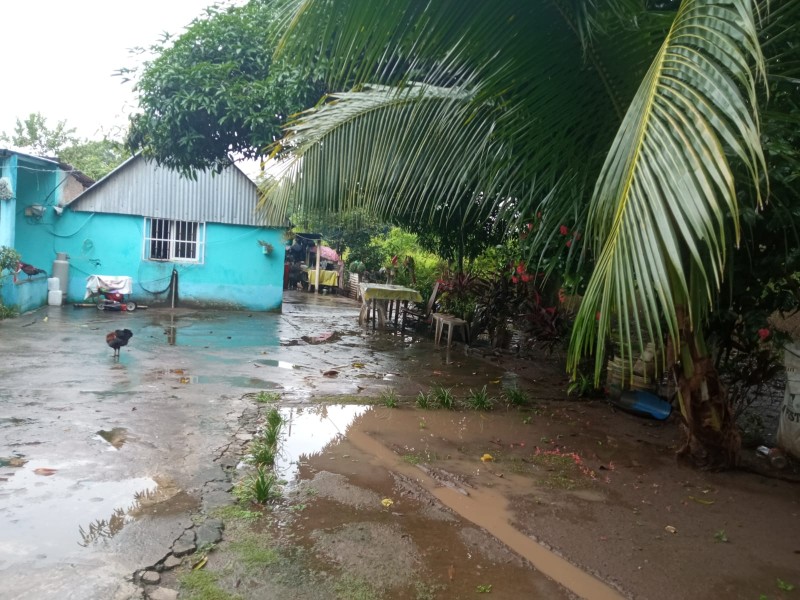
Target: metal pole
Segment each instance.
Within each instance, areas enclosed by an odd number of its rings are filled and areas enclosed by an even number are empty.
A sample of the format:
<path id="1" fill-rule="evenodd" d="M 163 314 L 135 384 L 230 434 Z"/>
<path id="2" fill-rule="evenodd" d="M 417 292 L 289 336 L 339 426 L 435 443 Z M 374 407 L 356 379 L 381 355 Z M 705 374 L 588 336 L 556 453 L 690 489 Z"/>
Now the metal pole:
<path id="1" fill-rule="evenodd" d="M 320 293 L 320 264 L 321 244 L 321 240 L 316 240 L 316 280 L 315 293 L 318 294 Z"/>

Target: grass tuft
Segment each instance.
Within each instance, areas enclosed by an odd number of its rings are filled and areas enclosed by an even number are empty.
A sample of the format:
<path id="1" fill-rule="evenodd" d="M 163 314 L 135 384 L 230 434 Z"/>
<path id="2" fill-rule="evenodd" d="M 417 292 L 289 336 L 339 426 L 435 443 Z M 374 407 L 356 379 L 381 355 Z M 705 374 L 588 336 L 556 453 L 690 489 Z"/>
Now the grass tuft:
<path id="1" fill-rule="evenodd" d="M 489 397 L 485 384 L 482 389 L 477 391 L 470 389 L 466 399 L 466 403 L 471 409 L 481 411 L 487 411 L 492 410 L 494 402 L 492 398 Z"/>
<path id="2" fill-rule="evenodd" d="M 433 404 L 438 407 L 448 410 L 453 410 L 455 407 L 455 399 L 450 388 L 445 388 L 441 386 L 437 386 L 432 389 L 431 394 L 433 400 Z"/>
<path id="3" fill-rule="evenodd" d="M 186 592 L 186 596 L 194 600 L 239 600 L 241 596 L 231 594 L 220 588 L 217 582 L 219 577 L 213 572 L 202 570 L 194 570 L 180 575 L 178 579 L 180 586 L 182 592 Z"/>
<path id="4" fill-rule="evenodd" d="M 389 408 L 397 408 L 398 404 L 398 400 L 394 389 L 392 388 L 387 389 L 389 390 L 385 390 L 381 393 L 380 400 L 383 405 Z"/>
<path id="5" fill-rule="evenodd" d="M 517 387 L 505 388 L 503 392 L 503 397 L 508 404 L 514 406 L 526 406 L 530 401 L 527 393 Z"/>

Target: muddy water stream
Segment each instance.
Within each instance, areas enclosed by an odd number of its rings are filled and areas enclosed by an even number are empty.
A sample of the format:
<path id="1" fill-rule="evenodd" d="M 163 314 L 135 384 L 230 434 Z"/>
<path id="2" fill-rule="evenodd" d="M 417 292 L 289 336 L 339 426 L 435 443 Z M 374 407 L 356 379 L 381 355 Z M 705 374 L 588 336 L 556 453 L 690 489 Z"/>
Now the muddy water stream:
<path id="1" fill-rule="evenodd" d="M 493 438 L 498 431 L 508 430 L 510 416 L 405 410 L 391 410 L 358 406 L 328 406 L 309 409 L 283 409 L 284 416 L 289 426 L 282 448 L 283 457 L 279 469 L 284 477 L 290 480 L 296 473 L 296 464 L 346 439 L 350 453 L 346 456 L 349 461 L 368 463 L 372 466 L 410 478 L 458 515 L 484 529 L 528 561 L 538 570 L 582 598 L 593 600 L 620 600 L 624 597 L 607 585 L 546 548 L 514 527 L 507 494 L 523 493 L 537 489 L 531 478 L 511 473 L 499 473 L 481 462 L 477 469 L 453 449 L 460 443 L 468 443 L 478 431 L 480 437 Z M 399 446 L 394 440 L 419 440 L 419 446 Z M 440 477 L 440 465 L 446 466 L 451 479 Z M 405 452 L 419 458 L 422 462 L 403 460 Z M 591 490 L 577 490 L 575 495 L 592 496 Z M 486 475 L 494 479 L 483 480 Z M 352 455 L 354 449 L 360 454 Z"/>
<path id="2" fill-rule="evenodd" d="M 466 496 L 462 489 L 441 485 L 436 479 L 414 467 L 400 461 L 397 455 L 366 432 L 355 429 L 349 431 L 348 438 L 351 443 L 376 460 L 386 468 L 414 478 L 446 506 L 466 519 L 485 529 L 502 542 L 526 559 L 540 571 L 581 597 L 591 600 L 622 600 L 622 596 L 599 580 L 581 570 L 520 532 L 511 525 L 512 516 L 507 507 L 507 499 L 496 491 L 486 488 L 471 488 Z"/>

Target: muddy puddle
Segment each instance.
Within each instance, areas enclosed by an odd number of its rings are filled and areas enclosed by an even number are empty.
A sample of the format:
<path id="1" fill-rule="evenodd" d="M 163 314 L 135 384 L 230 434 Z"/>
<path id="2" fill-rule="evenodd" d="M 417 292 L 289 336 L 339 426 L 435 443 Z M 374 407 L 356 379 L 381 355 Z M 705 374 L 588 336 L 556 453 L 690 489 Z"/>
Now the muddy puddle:
<path id="1" fill-rule="evenodd" d="M 534 497 L 545 507 L 557 498 L 572 497 L 575 501 L 592 502 L 606 499 L 599 477 L 566 452 L 547 453 L 551 447 L 526 426 L 526 418 L 539 418 L 536 412 L 501 411 L 492 413 L 413 410 L 348 405 L 281 408 L 285 423 L 276 470 L 286 482 L 287 501 L 305 509 L 299 526 L 315 553 L 360 577 L 377 577 L 384 598 L 404 598 L 411 588 L 403 573 L 417 573 L 431 589 L 448 590 L 442 597 L 459 597 L 482 590 L 498 597 L 556 598 L 569 596 L 559 586 L 580 597 L 601 600 L 621 599 L 619 592 L 566 560 L 514 526 L 513 498 Z M 381 576 L 387 562 L 397 568 Z"/>
<path id="2" fill-rule="evenodd" d="M 39 567 L 87 558 L 84 548 L 98 541 L 111 539 L 136 517 L 133 511 L 139 506 L 138 499 L 158 493 L 159 486 L 155 479 L 144 477 L 131 478 L 114 481 L 97 481 L 87 478 L 76 479 L 69 474 L 79 465 L 61 461 L 46 462 L 31 459 L 7 477 L 2 490 L 3 506 L 0 510 L 0 518 L 3 522 L 3 552 L 0 556 L 0 568 L 7 568 L 35 561 Z"/>

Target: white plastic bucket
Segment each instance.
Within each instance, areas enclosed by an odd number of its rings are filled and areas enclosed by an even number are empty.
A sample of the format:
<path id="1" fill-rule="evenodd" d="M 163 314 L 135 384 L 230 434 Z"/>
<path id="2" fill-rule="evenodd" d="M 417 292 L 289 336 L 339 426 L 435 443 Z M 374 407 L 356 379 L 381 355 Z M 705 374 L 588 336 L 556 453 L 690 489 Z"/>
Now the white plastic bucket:
<path id="1" fill-rule="evenodd" d="M 56 291 L 60 290 L 60 282 L 59 278 L 56 277 L 52 277 L 47 279 L 48 291 Z"/>
<path id="2" fill-rule="evenodd" d="M 48 305 L 53 306 L 59 306 L 62 304 L 62 300 L 63 296 L 62 291 L 58 290 L 50 290 L 48 293 Z"/>

